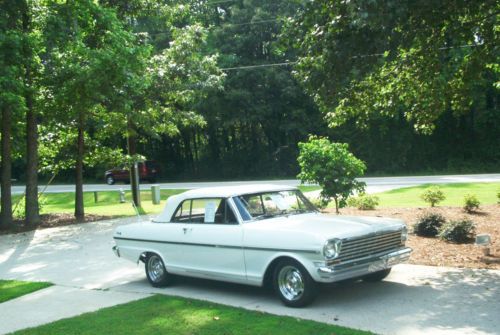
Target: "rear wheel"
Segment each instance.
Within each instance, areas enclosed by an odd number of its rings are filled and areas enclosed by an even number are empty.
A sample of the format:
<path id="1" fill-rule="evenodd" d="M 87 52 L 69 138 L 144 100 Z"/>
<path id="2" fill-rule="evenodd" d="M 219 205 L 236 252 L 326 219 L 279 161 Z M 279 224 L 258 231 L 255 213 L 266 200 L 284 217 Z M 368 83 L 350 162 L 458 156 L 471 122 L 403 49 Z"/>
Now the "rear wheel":
<path id="1" fill-rule="evenodd" d="M 145 261 L 145 270 L 148 280 L 153 287 L 163 287 L 168 285 L 173 282 L 173 276 L 168 273 L 160 256 L 156 254 L 150 254 Z"/>
<path id="2" fill-rule="evenodd" d="M 369 274 L 362 277 L 363 281 L 370 282 L 377 282 L 381 281 L 387 277 L 390 273 L 391 272 L 391 268 L 387 268 L 389 269 L 386 269 Z"/>
<path id="3" fill-rule="evenodd" d="M 274 271 L 273 282 L 276 293 L 284 304 L 290 307 L 302 307 L 311 303 L 317 295 L 317 285 L 303 266 L 295 260 L 284 260 L 277 265 Z"/>
<path id="4" fill-rule="evenodd" d="M 113 176 L 112 175 L 108 175 L 107 177 L 106 175 L 106 183 L 109 185 L 113 185 L 115 182 L 115 180 Z"/>

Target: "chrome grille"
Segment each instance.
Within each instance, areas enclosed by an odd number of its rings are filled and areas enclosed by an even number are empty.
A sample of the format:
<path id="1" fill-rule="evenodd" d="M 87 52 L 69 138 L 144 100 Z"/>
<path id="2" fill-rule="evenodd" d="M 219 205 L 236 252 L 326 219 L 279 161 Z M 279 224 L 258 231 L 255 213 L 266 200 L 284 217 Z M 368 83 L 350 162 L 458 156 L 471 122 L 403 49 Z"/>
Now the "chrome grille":
<path id="1" fill-rule="evenodd" d="M 370 235 L 352 239 L 345 240 L 343 241 L 339 257 L 342 262 L 365 257 L 396 249 L 404 245 L 401 240 L 401 231 L 394 231 L 374 235 Z"/>

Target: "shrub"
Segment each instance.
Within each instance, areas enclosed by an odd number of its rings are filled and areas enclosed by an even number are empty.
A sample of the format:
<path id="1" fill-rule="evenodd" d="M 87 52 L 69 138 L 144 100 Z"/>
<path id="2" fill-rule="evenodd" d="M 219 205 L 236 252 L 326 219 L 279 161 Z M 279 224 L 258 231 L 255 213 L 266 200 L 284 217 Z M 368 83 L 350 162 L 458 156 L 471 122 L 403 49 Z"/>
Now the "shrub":
<path id="1" fill-rule="evenodd" d="M 435 186 L 426 189 L 421 195 L 422 200 L 423 200 L 427 203 L 428 203 L 433 207 L 437 204 L 445 199 L 445 196 L 443 192 L 439 187 Z"/>
<path id="2" fill-rule="evenodd" d="M 376 196 L 364 194 L 360 194 L 360 195 L 356 197 L 352 197 L 348 199 L 348 205 L 351 207 L 355 207 L 360 210 L 374 210 L 379 204 L 379 198 Z"/>
<path id="3" fill-rule="evenodd" d="M 479 209 L 480 202 L 474 194 L 466 194 L 464 197 L 464 207 L 463 205 L 464 210 L 468 213 L 471 213 Z"/>
<path id="4" fill-rule="evenodd" d="M 497 194 L 497 203 L 500 204 L 500 191 L 498 191 Z"/>
<path id="5" fill-rule="evenodd" d="M 318 198 L 313 198 L 308 200 L 317 208 L 321 210 L 325 209 L 329 203 L 330 202 L 320 197 Z"/>
<path id="6" fill-rule="evenodd" d="M 444 216 L 440 214 L 436 213 L 426 213 L 419 217 L 417 221 L 413 227 L 413 231 L 416 235 L 420 236 L 429 237 L 435 237 L 439 232 L 441 227 L 445 224 L 446 220 Z"/>
<path id="7" fill-rule="evenodd" d="M 440 231 L 438 236 L 442 239 L 450 242 L 461 243 L 465 243 L 469 242 L 473 240 L 475 235 L 475 225 L 472 220 L 464 219 L 460 219 L 462 220 L 451 221 L 443 225 Z"/>

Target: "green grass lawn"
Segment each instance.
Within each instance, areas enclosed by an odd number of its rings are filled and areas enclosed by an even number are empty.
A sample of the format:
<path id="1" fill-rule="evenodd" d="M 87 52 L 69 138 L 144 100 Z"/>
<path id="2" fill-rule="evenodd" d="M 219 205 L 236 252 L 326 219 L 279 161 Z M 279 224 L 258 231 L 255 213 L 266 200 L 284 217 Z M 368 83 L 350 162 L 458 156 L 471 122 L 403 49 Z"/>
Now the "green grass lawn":
<path id="1" fill-rule="evenodd" d="M 86 214 L 90 214 L 112 216 L 129 216 L 136 215 L 135 211 L 131 203 L 131 192 L 126 190 L 126 186 L 124 187 L 126 203 L 119 203 L 119 191 L 102 191 L 98 192 L 98 203 L 94 202 L 94 192 L 84 192 L 84 201 Z M 46 193 L 41 196 L 41 214 L 56 213 L 74 213 L 74 193 L 68 192 L 66 193 Z M 172 189 L 170 190 L 161 190 L 161 203 L 157 205 L 152 204 L 151 195 L 151 191 L 141 191 L 141 203 L 146 214 L 157 214 L 162 210 L 168 197 L 172 195 L 184 192 L 187 189 Z M 298 186 L 303 192 L 307 192 L 321 189 L 318 186 Z M 22 214 L 24 202 L 22 199 L 17 211 Z M 19 194 L 13 197 L 14 206 L 21 197 Z"/>
<path id="2" fill-rule="evenodd" d="M 497 203 L 497 194 L 500 190 L 500 183 L 455 183 L 453 184 L 431 185 L 428 184 L 412 187 L 397 189 L 375 194 L 380 199 L 380 203 L 379 207 L 425 207 L 430 206 L 419 197 L 426 188 L 432 186 L 439 186 L 447 198 L 438 204 L 438 206 L 463 206 L 464 200 L 464 195 L 468 193 L 475 194 L 482 205 L 489 205 Z"/>
<path id="3" fill-rule="evenodd" d="M 299 334 L 335 334 L 339 335 L 356 334 L 372 334 L 367 332 L 305 320 L 252 311 L 196 300 L 158 295 L 133 302 L 108 308 L 55 322 L 35 328 L 19 331 L 13 334 L 88 334 L 95 335 L 104 334 L 108 335 L 119 334 L 198 334 L 202 335 L 245 334 L 271 334 L 275 335 L 284 334 L 288 335 Z"/>
<path id="4" fill-rule="evenodd" d="M 321 190 L 321 187 L 312 185 L 301 185 L 297 187 L 299 188 L 297 189 L 301 190 L 304 194 L 304 192 L 309 192 L 319 190 Z"/>
<path id="5" fill-rule="evenodd" d="M 131 191 L 125 191 L 125 198 L 127 202 L 120 204 L 118 191 L 103 191 L 98 193 L 98 203 L 94 202 L 94 192 L 84 192 L 84 201 L 86 214 L 106 215 L 115 216 L 130 216 L 136 214 L 131 202 Z M 41 196 L 41 214 L 54 213 L 74 213 L 74 193 L 47 193 Z M 161 190 L 161 203 L 158 205 L 153 205 L 151 199 L 151 191 L 141 191 L 141 200 L 142 206 L 147 214 L 154 214 L 158 213 L 163 209 L 166 200 L 169 196 L 187 191 L 182 189 L 174 189 L 170 190 Z M 14 204 L 20 199 L 20 196 L 14 196 Z"/>
<path id="6" fill-rule="evenodd" d="M 0 280 L 0 303 L 16 298 L 21 296 L 53 285 L 51 283 L 43 282 L 29 282 L 10 280 Z"/>

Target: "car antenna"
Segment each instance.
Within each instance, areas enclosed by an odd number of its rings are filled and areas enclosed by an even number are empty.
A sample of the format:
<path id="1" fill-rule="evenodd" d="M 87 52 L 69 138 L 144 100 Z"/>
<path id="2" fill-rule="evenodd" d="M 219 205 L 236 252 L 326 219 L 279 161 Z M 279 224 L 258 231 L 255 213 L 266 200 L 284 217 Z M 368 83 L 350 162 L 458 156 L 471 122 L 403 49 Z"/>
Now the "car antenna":
<path id="1" fill-rule="evenodd" d="M 138 224 L 139 223 L 143 222 L 143 220 L 136 205 L 135 205 L 134 201 L 131 201 L 131 203 L 137 215 L 138 220 Z"/>

